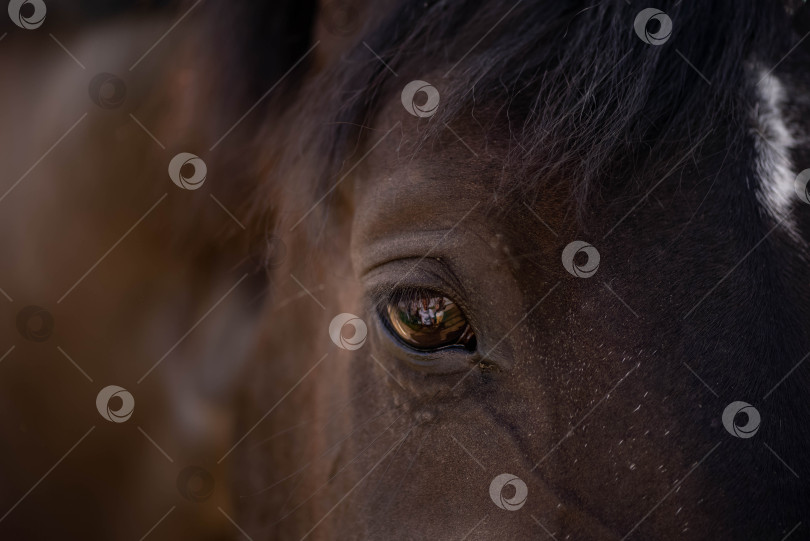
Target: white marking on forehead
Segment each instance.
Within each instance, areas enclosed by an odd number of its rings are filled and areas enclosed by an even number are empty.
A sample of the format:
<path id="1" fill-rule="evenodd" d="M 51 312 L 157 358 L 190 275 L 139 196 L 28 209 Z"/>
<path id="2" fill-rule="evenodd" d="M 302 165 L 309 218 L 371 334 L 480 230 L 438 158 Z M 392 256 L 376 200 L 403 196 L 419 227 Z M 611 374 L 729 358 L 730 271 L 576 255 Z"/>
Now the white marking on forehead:
<path id="1" fill-rule="evenodd" d="M 753 71 L 758 81 L 757 87 L 758 101 L 754 116 L 755 130 L 754 137 L 757 154 L 756 165 L 758 179 L 757 196 L 760 203 L 775 220 L 783 220 L 782 225 L 796 241 L 801 240 L 793 218 L 789 215 L 791 206 L 795 198 L 794 181 L 796 174 L 790 158 L 790 149 L 796 145 L 796 141 L 786 124 L 783 113 L 783 108 L 786 97 L 785 89 L 781 81 L 773 74 L 767 75 L 762 67 Z"/>

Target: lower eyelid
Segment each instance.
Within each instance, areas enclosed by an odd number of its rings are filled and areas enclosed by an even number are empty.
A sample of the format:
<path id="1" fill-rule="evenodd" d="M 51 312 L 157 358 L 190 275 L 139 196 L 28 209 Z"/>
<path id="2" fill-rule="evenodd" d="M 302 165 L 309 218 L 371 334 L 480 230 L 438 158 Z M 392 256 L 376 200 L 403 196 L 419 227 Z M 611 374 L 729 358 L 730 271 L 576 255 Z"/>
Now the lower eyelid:
<path id="1" fill-rule="evenodd" d="M 381 341 L 377 346 L 388 352 L 386 356 L 395 360 L 406 368 L 430 375 L 444 376 L 468 371 L 471 367 L 480 361 L 478 351 L 469 351 L 459 347 L 450 347 L 429 351 L 423 351 L 417 350 L 405 344 L 395 336 L 378 311 L 374 320 L 380 331 L 377 335 Z M 404 370 L 405 374 L 409 370 Z"/>

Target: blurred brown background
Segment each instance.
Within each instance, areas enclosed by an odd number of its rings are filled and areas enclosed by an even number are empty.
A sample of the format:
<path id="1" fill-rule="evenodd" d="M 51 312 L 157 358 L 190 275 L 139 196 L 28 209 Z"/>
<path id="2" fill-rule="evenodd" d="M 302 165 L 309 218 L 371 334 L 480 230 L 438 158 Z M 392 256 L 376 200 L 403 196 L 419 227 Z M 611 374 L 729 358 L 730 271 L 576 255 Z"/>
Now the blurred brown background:
<path id="1" fill-rule="evenodd" d="M 0 177 L 0 358 L 0 454 L 0 539 L 232 539 L 240 534 L 227 517 L 234 516 L 229 484 L 229 462 L 215 463 L 231 445 L 239 376 L 252 342 L 251 311 L 259 308 L 267 287 L 240 217 L 245 210 L 243 181 L 226 166 L 237 158 L 250 129 L 248 121 L 211 152 L 212 132 L 220 135 L 238 119 L 241 101 L 214 107 L 217 86 L 208 69 L 214 37 L 205 31 L 206 10 L 217 9 L 209 2 L 161 3 L 47 2 L 45 23 L 35 29 L 19 28 L 3 13 L 0 24 L 0 89 L 2 173 Z M 198 190 L 182 190 L 172 183 L 166 167 L 178 152 L 196 153 L 208 164 L 208 178 Z M 96 395 L 109 384 L 122 387 L 134 397 L 134 413 L 123 423 L 108 422 L 96 408 Z M 95 76 L 114 74 L 116 83 L 92 85 Z M 35 6 L 22 5 L 23 16 L 31 16 Z"/>

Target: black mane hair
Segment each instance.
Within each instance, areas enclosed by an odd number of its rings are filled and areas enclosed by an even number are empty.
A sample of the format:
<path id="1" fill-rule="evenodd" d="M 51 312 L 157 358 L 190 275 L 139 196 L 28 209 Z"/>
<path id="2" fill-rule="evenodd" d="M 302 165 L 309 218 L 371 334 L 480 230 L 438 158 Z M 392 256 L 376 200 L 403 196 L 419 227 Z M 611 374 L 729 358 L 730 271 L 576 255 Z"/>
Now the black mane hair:
<path id="1" fill-rule="evenodd" d="M 302 144 L 323 167 L 314 174 L 313 199 L 325 194 L 373 137 L 367 129 L 386 100 L 398 100 L 401 89 L 410 79 L 425 79 L 439 89 L 442 101 L 436 115 L 423 121 L 425 141 L 437 135 L 453 119 L 489 107 L 508 118 L 512 150 L 505 166 L 511 169 L 502 188 L 527 190 L 533 199 L 548 180 L 568 182 L 580 216 L 591 196 L 606 188 L 613 193 L 661 175 L 692 150 L 695 156 L 701 151 L 693 146 L 714 130 L 724 150 L 738 150 L 748 132 L 740 125 L 750 120 L 750 63 L 773 66 L 791 45 L 790 16 L 780 2 L 662 2 L 659 6 L 673 21 L 672 37 L 661 47 L 645 43 L 634 34 L 633 21 L 641 7 L 621 0 L 604 1 L 593 5 L 582 1 L 542 2 L 503 0 L 402 1 L 381 23 L 360 37 L 344 58 L 312 80 L 303 103 L 312 118 Z M 396 76 L 369 51 L 370 46 L 400 77 Z"/>

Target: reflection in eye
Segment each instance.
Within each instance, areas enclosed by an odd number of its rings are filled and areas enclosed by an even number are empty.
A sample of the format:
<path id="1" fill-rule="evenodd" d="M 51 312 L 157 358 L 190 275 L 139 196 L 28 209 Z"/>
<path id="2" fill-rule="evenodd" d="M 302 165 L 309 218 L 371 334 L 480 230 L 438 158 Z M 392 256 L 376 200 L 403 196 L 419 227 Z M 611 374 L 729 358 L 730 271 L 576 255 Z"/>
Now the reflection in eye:
<path id="1" fill-rule="evenodd" d="M 464 314 L 454 301 L 433 291 L 421 289 L 400 292 L 388 302 L 386 310 L 387 319 L 392 330 L 405 344 L 416 349 L 431 350 L 457 346 L 471 350 L 475 349 L 475 336 Z"/>

